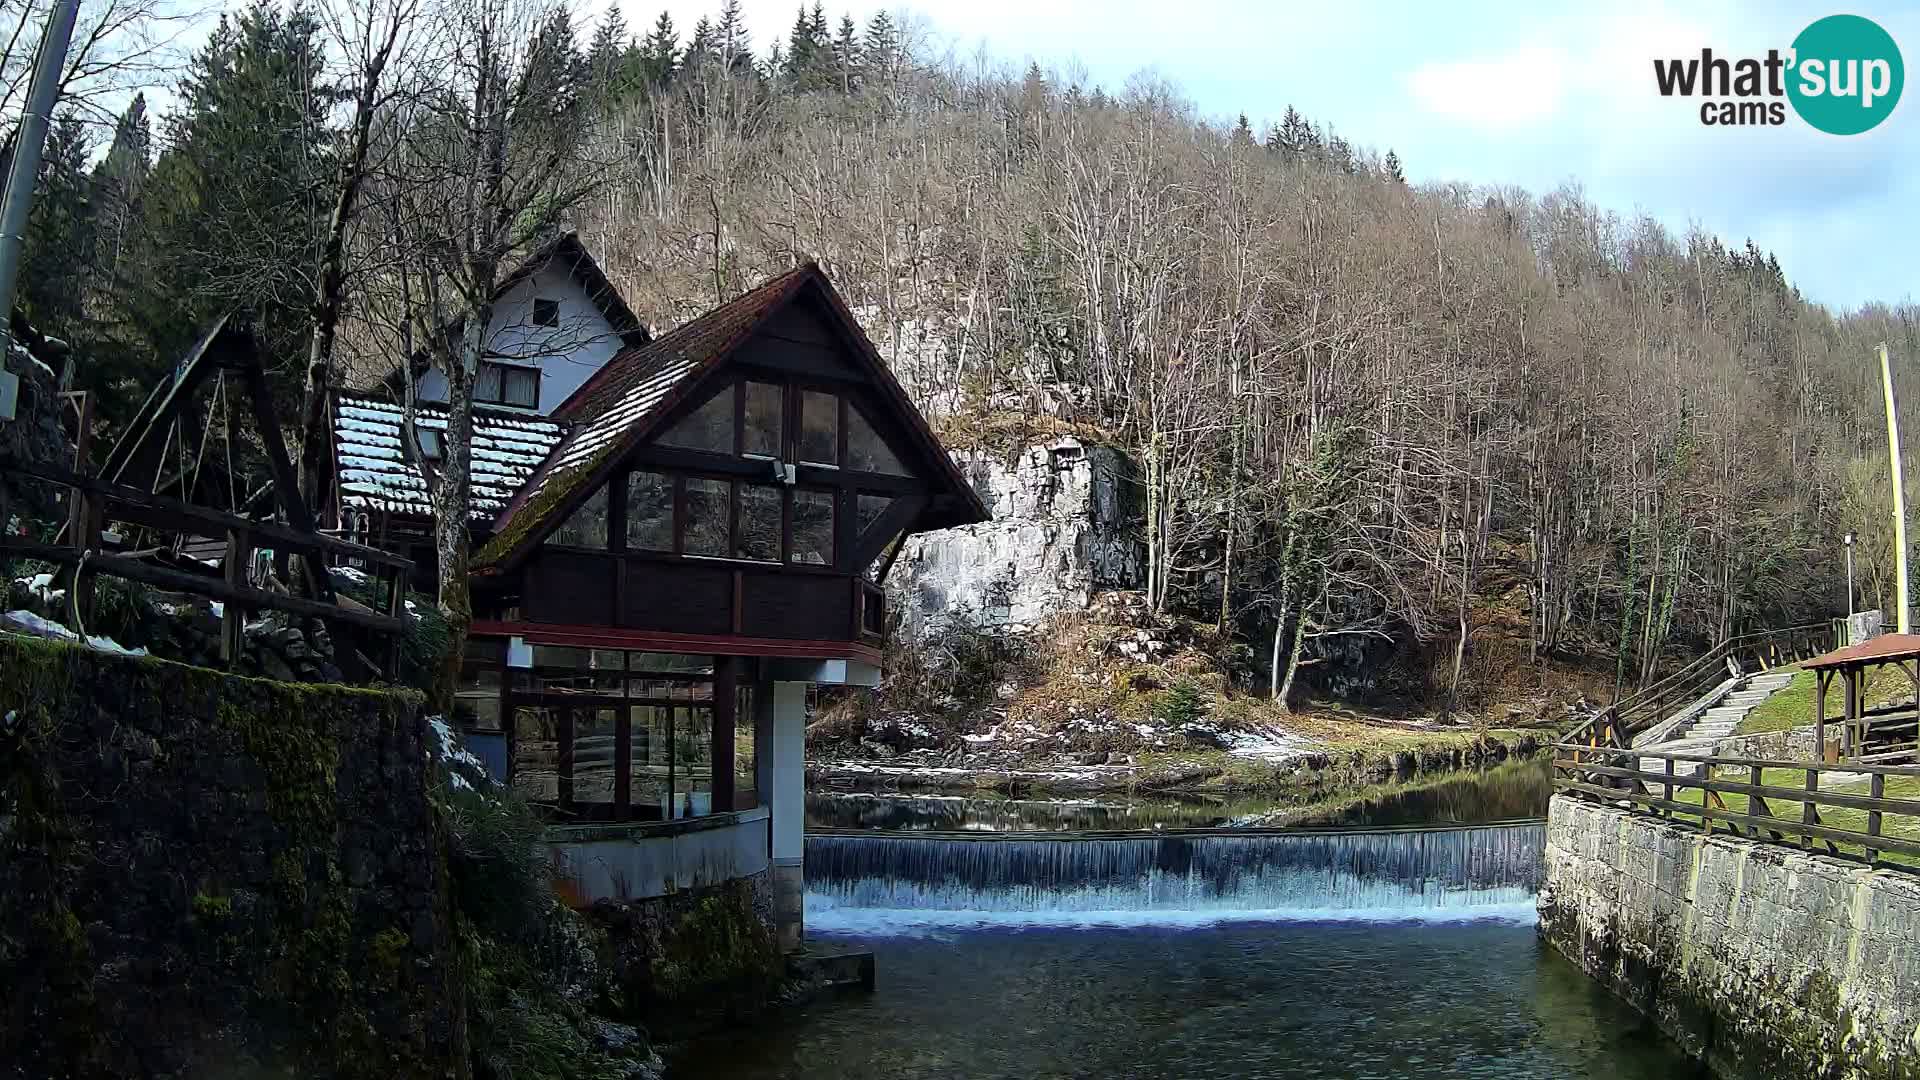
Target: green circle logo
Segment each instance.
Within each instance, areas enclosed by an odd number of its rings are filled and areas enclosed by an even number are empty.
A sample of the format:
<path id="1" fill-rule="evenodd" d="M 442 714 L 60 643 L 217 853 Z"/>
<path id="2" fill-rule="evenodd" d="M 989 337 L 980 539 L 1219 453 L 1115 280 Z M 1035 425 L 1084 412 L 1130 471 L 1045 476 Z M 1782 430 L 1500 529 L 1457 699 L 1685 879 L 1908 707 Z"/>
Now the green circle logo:
<path id="1" fill-rule="evenodd" d="M 1811 126 L 1828 134 L 1855 135 L 1874 128 L 1890 114 L 1900 98 L 1905 77 L 1900 51 L 1891 36 L 1873 21 L 1856 15 L 1834 15 L 1820 19 L 1804 29 L 1793 42 L 1793 70 L 1787 89 L 1794 110 Z"/>

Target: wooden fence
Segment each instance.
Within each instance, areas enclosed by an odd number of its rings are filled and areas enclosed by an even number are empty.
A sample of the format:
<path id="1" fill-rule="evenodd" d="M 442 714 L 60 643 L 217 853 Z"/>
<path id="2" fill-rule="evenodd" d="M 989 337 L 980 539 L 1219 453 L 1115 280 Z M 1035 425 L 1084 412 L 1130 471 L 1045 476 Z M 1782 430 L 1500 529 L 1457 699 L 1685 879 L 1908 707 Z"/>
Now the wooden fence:
<path id="1" fill-rule="evenodd" d="M 383 637 L 379 660 L 367 662 L 376 670 L 393 675 L 397 642 L 405 627 L 404 601 L 411 560 L 381 550 L 269 521 L 257 521 L 80 474 L 52 464 L 0 460 L 5 471 L 70 489 L 73 508 L 66 542 L 47 543 L 0 535 L 0 556 L 41 560 L 73 568 L 73 599 L 83 619 L 91 613 L 94 576 L 104 574 L 166 589 L 208 597 L 226 604 L 222 619 L 222 659 L 230 664 L 238 657 L 246 613 L 265 609 L 322 620 L 334 625 Z M 313 567 L 334 559 L 356 561 L 372 569 L 383 610 L 375 610 L 335 596 L 328 574 L 313 575 L 309 598 L 259 588 L 249 583 L 246 570 L 257 547 L 298 554 Z M 120 522 L 226 541 L 222 575 L 216 576 L 166 566 L 141 558 L 141 553 L 110 550 L 101 538 L 107 522 Z M 347 632 L 338 643 L 337 658 L 350 661 L 357 634 Z"/>
<path id="2" fill-rule="evenodd" d="M 1553 768 L 1555 791 L 1609 804 L 1627 804 L 1636 810 L 1671 819 L 1689 818 L 1710 835 L 1719 829 L 1754 839 L 1797 844 L 1837 857 L 1874 864 L 1890 862 L 1920 867 L 1920 798 L 1887 797 L 1890 783 L 1902 794 L 1920 795 L 1920 767 L 1783 761 L 1629 749 L 1565 741 L 1556 744 Z M 1646 761 L 1659 761 L 1658 770 L 1648 771 Z"/>

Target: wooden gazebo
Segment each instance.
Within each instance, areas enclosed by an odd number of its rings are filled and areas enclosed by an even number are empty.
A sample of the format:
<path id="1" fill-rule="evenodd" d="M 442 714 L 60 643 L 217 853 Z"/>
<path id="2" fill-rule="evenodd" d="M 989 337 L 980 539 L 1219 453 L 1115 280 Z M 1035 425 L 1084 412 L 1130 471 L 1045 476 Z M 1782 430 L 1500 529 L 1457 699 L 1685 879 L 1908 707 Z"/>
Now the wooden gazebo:
<path id="1" fill-rule="evenodd" d="M 1814 717 L 1817 744 L 1822 760 L 1888 763 L 1914 759 L 1920 740 L 1920 634 L 1887 634 L 1819 656 L 1803 665 L 1816 673 Z M 1890 664 L 1906 674 L 1916 690 L 1915 702 L 1869 710 L 1864 702 L 1868 671 Z M 1841 744 L 1829 749 L 1826 737 L 1827 716 L 1826 701 L 1829 684 L 1837 677 L 1842 681 L 1843 707 Z"/>

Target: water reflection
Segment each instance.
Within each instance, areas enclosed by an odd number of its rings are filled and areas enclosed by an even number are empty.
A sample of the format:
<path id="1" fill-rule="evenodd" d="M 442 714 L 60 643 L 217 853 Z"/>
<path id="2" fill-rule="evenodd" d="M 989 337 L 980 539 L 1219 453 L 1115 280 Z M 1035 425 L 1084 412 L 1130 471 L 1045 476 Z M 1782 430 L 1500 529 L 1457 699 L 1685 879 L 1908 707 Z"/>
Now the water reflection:
<path id="1" fill-rule="evenodd" d="M 884 794 L 818 791 L 807 794 L 807 824 L 810 829 L 855 829 L 888 831 L 991 832 L 1114 831 L 1261 826 L 1388 826 L 1437 823 L 1474 824 L 1544 816 L 1552 787 L 1546 760 L 1510 762 L 1490 770 L 1459 773 L 1315 797 L 1244 797 L 1232 799 L 1115 796 L 1055 800 L 1011 798 L 991 793 L 956 795 L 905 793 Z"/>

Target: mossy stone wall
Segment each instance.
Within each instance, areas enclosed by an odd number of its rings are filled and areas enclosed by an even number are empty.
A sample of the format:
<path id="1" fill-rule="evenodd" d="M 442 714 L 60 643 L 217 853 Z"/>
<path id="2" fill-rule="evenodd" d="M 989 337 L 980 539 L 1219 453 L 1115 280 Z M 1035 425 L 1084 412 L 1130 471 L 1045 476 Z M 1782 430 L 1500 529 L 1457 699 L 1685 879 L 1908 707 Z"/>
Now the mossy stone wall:
<path id="1" fill-rule="evenodd" d="M 0 636 L 0 978 L 8 987 L 0 1014 L 0 1076 L 123 1077 L 461 1077 L 467 1072 L 464 1009 L 456 972 L 444 843 L 431 799 L 427 733 L 416 694 L 273 682 L 45 642 Z"/>

